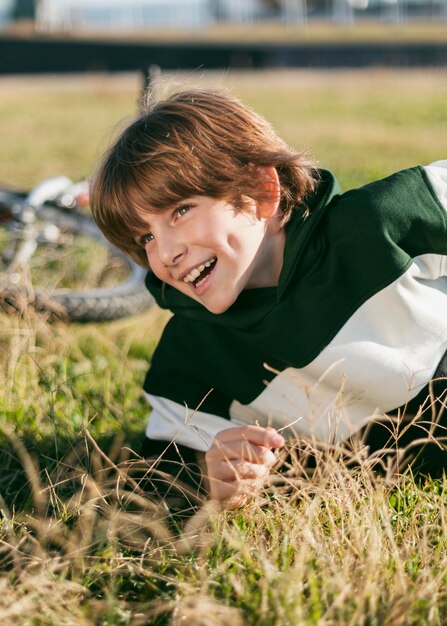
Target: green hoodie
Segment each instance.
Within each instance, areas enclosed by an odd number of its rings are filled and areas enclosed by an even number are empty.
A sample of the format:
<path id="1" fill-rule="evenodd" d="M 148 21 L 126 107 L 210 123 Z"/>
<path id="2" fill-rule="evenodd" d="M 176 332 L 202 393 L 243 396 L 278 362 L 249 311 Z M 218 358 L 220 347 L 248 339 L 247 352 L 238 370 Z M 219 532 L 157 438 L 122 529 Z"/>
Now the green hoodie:
<path id="1" fill-rule="evenodd" d="M 286 240 L 282 270 L 277 287 L 246 289 L 226 312 L 216 316 L 199 303 L 159 281 L 152 273 L 147 275 L 147 286 L 159 305 L 174 312 L 156 349 L 144 386 L 154 410 L 146 433 L 153 439 L 172 439 L 196 449 L 206 449 L 218 430 L 246 422 L 279 427 L 292 423 L 297 434 L 326 441 L 343 439 L 382 412 L 393 410 L 411 399 L 427 384 L 447 347 L 447 215 L 443 200 L 447 187 L 447 174 L 436 164 L 427 168 L 414 167 L 342 195 L 333 174 L 323 170 L 316 193 L 308 201 L 309 217 L 305 219 L 299 206 L 286 226 Z"/>

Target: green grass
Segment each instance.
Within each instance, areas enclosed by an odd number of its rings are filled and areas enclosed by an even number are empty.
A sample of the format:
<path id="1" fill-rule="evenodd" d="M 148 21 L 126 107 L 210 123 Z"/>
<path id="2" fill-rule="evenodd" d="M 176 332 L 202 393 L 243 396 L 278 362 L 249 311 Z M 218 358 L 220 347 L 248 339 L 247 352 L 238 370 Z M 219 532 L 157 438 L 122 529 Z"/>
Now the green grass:
<path id="1" fill-rule="evenodd" d="M 92 77 L 54 77 L 43 80 L 39 77 L 0 78 L 1 89 L 0 102 L 2 141 L 0 147 L 0 183 L 27 188 L 48 176 L 63 173 L 77 180 L 87 176 L 91 171 L 93 163 L 101 153 L 122 117 L 135 115 L 137 109 L 136 102 L 139 86 L 139 76 L 135 75 L 116 81 L 110 81 L 100 74 Z"/>
<path id="2" fill-rule="evenodd" d="M 304 480 L 295 463 L 284 481 L 274 476 L 268 490 L 240 511 L 220 511 L 207 504 L 183 528 L 162 505 L 154 505 L 136 483 L 137 467 L 130 470 L 148 416 L 140 386 L 165 318 L 155 310 L 134 319 L 102 325 L 51 325 L 45 316 L 26 309 L 20 317 L 1 315 L 0 350 L 0 623 L 4 626 L 129 626 L 146 625 L 237 626 L 406 625 L 438 626 L 447 622 L 446 481 L 374 476 L 366 462 L 350 472 L 334 454 L 323 461 L 313 479 Z M 447 87 L 440 72 L 294 72 L 168 76 L 158 85 L 161 93 L 183 82 L 226 86 L 267 117 L 295 148 L 308 147 L 321 163 L 335 171 L 346 188 L 404 167 L 445 157 L 447 134 Z M 120 119 L 134 114 L 140 84 L 136 76 L 98 77 L 27 80 L 12 78 L 0 80 L 0 180 L 10 185 L 29 187 L 45 175 L 66 174 L 74 178 L 87 175 Z"/>

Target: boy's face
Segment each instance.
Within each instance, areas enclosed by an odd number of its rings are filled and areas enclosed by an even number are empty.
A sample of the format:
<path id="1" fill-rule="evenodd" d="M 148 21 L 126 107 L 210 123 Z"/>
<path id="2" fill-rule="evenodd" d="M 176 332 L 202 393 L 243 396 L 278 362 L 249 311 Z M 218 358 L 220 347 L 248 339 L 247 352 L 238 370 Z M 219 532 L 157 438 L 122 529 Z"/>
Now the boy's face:
<path id="1" fill-rule="evenodd" d="M 197 301 L 213 313 L 223 313 L 232 305 L 243 290 L 247 288 L 272 286 L 277 284 L 282 263 L 285 235 L 277 223 L 276 217 L 266 210 L 265 203 L 260 204 L 250 199 L 248 211 L 238 211 L 228 202 L 207 197 L 196 196 L 183 201 L 177 206 L 162 213 L 147 213 L 147 233 L 140 240 L 145 248 L 150 268 L 159 279 Z"/>

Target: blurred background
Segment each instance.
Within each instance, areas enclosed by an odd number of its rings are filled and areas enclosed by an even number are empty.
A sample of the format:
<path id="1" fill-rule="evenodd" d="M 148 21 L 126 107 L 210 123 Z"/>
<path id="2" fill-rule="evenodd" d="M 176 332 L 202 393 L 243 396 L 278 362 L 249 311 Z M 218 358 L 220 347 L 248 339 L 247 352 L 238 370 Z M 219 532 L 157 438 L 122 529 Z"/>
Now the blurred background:
<path id="1" fill-rule="evenodd" d="M 447 143 L 446 71 L 447 63 L 447 0 L 125 0 L 0 0 L 0 186 L 7 183 L 28 188 L 44 177 L 62 173 L 76 180 L 87 177 L 122 120 L 137 113 L 142 90 L 157 76 L 157 84 L 149 86 L 160 94 L 190 83 L 226 87 L 263 113 L 295 149 L 310 148 L 324 166 L 337 170 L 345 185 L 352 186 L 408 165 L 441 157 Z"/>
<path id="2" fill-rule="evenodd" d="M 289 24 L 301 24 L 309 20 L 330 20 L 336 23 L 370 19 L 377 19 L 394 22 L 403 20 L 426 19 L 430 20 L 447 19 L 446 0 L 216 0 L 127 0 L 123 2 L 119 0 L 0 0 L 0 20 L 3 25 L 18 19 L 35 21 L 36 28 L 41 31 L 77 29 L 106 29 L 135 30 L 158 27 L 204 28 L 223 22 L 238 24 L 255 24 L 267 21 L 283 22 Z"/>
<path id="3" fill-rule="evenodd" d="M 125 0 L 0 0 L 0 182 L 29 187 L 43 177 L 62 173 L 76 179 L 88 176 L 121 119 L 136 113 L 143 90 L 157 76 L 157 84 L 148 86 L 160 93 L 190 82 L 229 88 L 263 113 L 295 148 L 310 147 L 327 167 L 339 168 L 345 185 L 357 184 L 415 162 L 439 158 L 439 146 L 446 146 L 445 69 L 447 65 L 447 0 Z"/>

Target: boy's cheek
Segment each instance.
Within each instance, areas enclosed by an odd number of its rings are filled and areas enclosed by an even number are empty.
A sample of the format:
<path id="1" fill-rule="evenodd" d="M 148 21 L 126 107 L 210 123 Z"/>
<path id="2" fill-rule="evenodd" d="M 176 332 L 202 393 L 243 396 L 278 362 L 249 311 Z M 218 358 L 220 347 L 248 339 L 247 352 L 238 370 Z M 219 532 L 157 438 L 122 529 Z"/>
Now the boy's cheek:
<path id="1" fill-rule="evenodd" d="M 160 280 L 164 282 L 167 280 L 166 271 L 162 269 L 164 268 L 158 267 L 156 262 L 152 260 L 152 262 L 148 259 L 147 258 L 148 271 Z"/>

